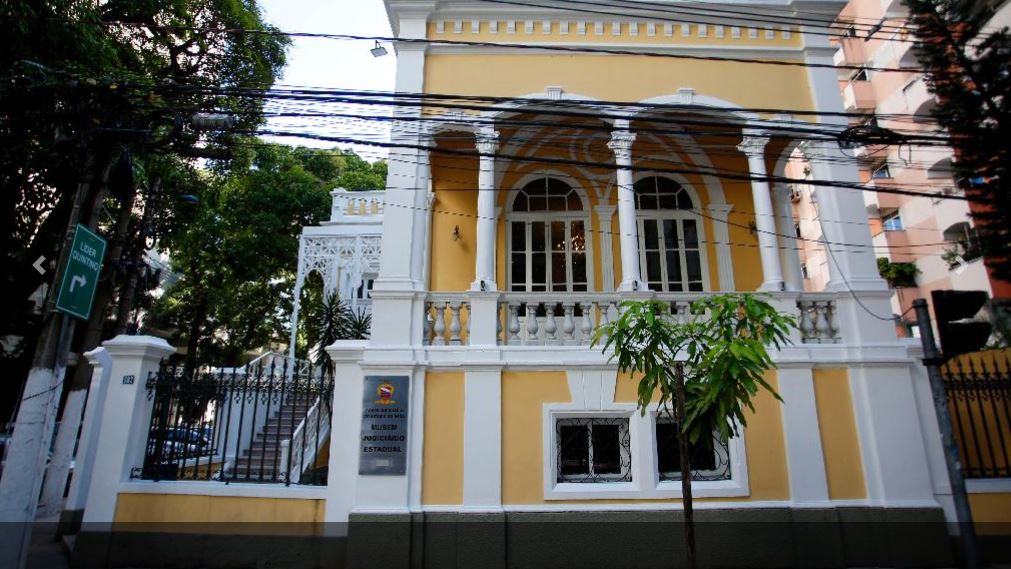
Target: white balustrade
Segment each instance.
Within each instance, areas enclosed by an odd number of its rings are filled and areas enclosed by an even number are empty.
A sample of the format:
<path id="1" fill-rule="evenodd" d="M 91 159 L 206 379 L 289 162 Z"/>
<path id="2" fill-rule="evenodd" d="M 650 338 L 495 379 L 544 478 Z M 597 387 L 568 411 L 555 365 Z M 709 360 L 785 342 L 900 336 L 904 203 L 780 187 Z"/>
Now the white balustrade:
<path id="1" fill-rule="evenodd" d="M 498 344 L 509 346 L 588 346 L 597 327 L 618 319 L 625 296 L 622 292 L 594 293 L 523 293 L 505 292 L 499 294 L 498 309 L 494 319 Z M 424 340 L 427 345 L 436 346 L 467 345 L 471 330 L 471 308 L 468 292 L 448 293 L 437 292 L 428 294 L 425 311 Z M 827 293 L 807 294 L 800 297 L 796 304 L 801 341 L 806 344 L 817 343 L 839 343 L 840 337 L 836 314 L 836 295 Z M 691 302 L 716 293 L 636 293 L 635 299 L 650 298 L 666 304 L 665 316 L 681 323 L 699 316 L 690 314 Z"/>
<path id="2" fill-rule="evenodd" d="M 382 216 L 384 209 L 385 191 L 349 191 L 341 187 L 331 192 L 332 199 L 331 216 L 331 221 L 335 222 L 347 217 Z"/>
<path id="3" fill-rule="evenodd" d="M 803 343 L 837 343 L 841 341 L 838 325 L 836 321 L 836 310 L 835 297 L 831 295 L 819 294 L 815 295 L 806 294 L 797 301 L 800 317 L 798 323 Z"/>
<path id="4" fill-rule="evenodd" d="M 465 293 L 431 293 L 425 305 L 425 329 L 424 340 L 426 344 L 435 346 L 456 345 L 464 344 L 469 336 L 470 320 L 470 306 Z M 466 315 L 466 335 L 461 334 L 464 329 L 463 320 Z"/>

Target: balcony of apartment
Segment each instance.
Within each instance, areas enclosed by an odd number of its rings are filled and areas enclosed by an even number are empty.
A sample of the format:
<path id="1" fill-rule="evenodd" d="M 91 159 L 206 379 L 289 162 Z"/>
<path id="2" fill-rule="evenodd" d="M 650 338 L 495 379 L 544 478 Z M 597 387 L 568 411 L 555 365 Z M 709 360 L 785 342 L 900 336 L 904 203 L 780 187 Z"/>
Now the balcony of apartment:
<path id="1" fill-rule="evenodd" d="M 905 104 L 906 112 L 912 114 L 915 122 L 930 122 L 934 120 L 931 114 L 932 110 L 936 107 L 936 99 L 933 94 L 929 92 L 925 81 L 922 76 L 918 76 L 905 85 L 902 89 L 902 98 Z"/>
<path id="2" fill-rule="evenodd" d="M 834 54 L 833 61 L 837 67 L 850 66 L 860 66 L 865 64 L 867 60 L 865 49 L 865 42 L 863 38 L 857 37 L 844 37 L 839 41 L 840 45 L 838 51 Z M 838 71 L 840 79 L 847 79 L 853 70 L 843 68 Z"/>
<path id="3" fill-rule="evenodd" d="M 876 98 L 872 83 L 866 79 L 854 78 L 847 85 L 843 90 L 843 99 L 845 109 L 850 112 L 855 111 L 874 110 L 876 106 Z"/>

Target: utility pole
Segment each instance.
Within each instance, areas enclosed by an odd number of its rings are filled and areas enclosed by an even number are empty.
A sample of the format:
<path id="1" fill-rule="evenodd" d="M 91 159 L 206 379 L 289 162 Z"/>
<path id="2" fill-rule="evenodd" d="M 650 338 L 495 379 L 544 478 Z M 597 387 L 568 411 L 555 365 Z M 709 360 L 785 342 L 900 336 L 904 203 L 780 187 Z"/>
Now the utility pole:
<path id="1" fill-rule="evenodd" d="M 97 161 L 94 151 L 89 151 L 84 168 L 84 176 L 77 188 L 58 262 L 50 286 L 44 313 L 45 319 L 42 332 L 38 339 L 32 364 L 18 409 L 3 476 L 0 480 L 0 522 L 8 526 L 0 534 L 0 567 L 16 568 L 25 567 L 30 538 L 62 391 L 67 355 L 75 324 L 73 318 L 56 310 L 56 294 L 60 287 L 63 268 L 67 264 L 77 225 L 82 217 L 82 210 L 95 184 Z M 109 169 L 105 165 L 103 173 Z"/>
<path id="2" fill-rule="evenodd" d="M 924 354 L 923 362 L 927 370 L 944 453 L 956 512 L 956 519 L 962 543 L 967 569 L 979 569 L 980 564 L 972 515 L 958 451 L 953 432 L 953 426 L 948 409 L 948 399 L 939 367 L 943 360 L 936 346 L 928 307 L 925 299 L 915 299 L 913 303 Z"/>

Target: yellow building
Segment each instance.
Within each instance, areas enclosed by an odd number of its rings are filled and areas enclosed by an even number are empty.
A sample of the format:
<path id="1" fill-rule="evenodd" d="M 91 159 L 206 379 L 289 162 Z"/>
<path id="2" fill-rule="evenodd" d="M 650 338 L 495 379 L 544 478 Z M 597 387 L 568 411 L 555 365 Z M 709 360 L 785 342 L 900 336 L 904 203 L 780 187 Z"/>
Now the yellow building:
<path id="1" fill-rule="evenodd" d="M 594 327 L 614 316 L 622 299 L 656 298 L 671 304 L 673 317 L 702 295 L 723 291 L 766 291 L 779 309 L 800 319 L 792 344 L 773 355 L 779 367 L 767 375 L 785 403 L 762 393 L 741 436 L 700 446 L 693 486 L 702 562 L 723 567 L 949 566 L 953 563 L 945 517 L 951 518 L 951 498 L 930 393 L 916 345 L 895 338 L 888 289 L 878 274 L 861 193 L 845 186 L 859 181 L 856 169 L 827 134 L 846 126 L 828 39 L 797 26 L 757 21 L 740 2 L 704 2 L 709 11 L 669 18 L 621 15 L 623 4 L 583 12 L 565 2 L 540 2 L 537 7 L 449 0 L 386 0 L 397 43 L 397 91 L 416 104 L 396 108 L 384 209 L 381 263 L 372 294 L 372 340 L 337 343 L 329 348 L 335 368 L 325 487 L 122 479 L 139 459 L 121 456 L 136 435 L 101 431 L 96 453 L 119 451 L 118 463 L 105 466 L 114 482 L 92 482 L 84 514 L 84 543 L 108 543 L 110 522 L 113 543 L 136 531 L 177 532 L 208 521 L 216 534 L 265 534 L 305 553 L 298 565 L 335 567 L 668 567 L 682 564 L 680 481 L 670 458 L 672 425 L 656 410 L 636 411 L 636 383 L 588 341 Z M 838 184 L 819 191 L 824 236 L 833 257 L 826 293 L 803 293 L 788 192 L 777 182 L 798 146 L 812 160 L 813 178 Z M 791 15 L 838 11 L 845 2 L 772 0 L 760 12 Z M 110 344 L 107 350 L 140 356 L 112 368 L 111 376 L 149 371 L 160 351 Z M 112 382 L 108 394 L 144 408 L 143 389 Z M 988 521 L 1008 521 L 1005 494 L 987 500 Z M 254 524 L 280 521 L 294 524 L 285 532 Z"/>

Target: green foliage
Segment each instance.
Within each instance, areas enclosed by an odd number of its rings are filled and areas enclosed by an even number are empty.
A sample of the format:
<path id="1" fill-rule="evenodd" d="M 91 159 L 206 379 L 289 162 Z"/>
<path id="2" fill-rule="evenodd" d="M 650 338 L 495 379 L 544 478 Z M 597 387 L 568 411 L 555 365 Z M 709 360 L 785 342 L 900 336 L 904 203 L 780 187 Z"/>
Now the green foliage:
<path id="1" fill-rule="evenodd" d="M 371 173 L 374 166 L 349 153 L 259 143 L 247 146 L 230 166 L 183 177 L 189 185 L 165 191 L 192 193 L 200 200 L 165 223 L 162 243 L 171 255 L 172 269 L 181 277 L 153 307 L 158 325 L 173 330 L 177 341 L 186 341 L 197 363 L 224 365 L 240 363 L 246 351 L 287 342 L 300 233 L 303 226 L 316 225 L 329 218 L 331 202 L 330 192 L 341 177 L 363 169 Z M 317 346 L 320 340 L 314 337 L 308 345 Z"/>
<path id="2" fill-rule="evenodd" d="M 879 273 L 892 287 L 908 287 L 916 285 L 915 278 L 920 272 L 915 263 L 907 262 L 891 262 L 887 257 L 878 257 L 877 262 Z"/>
<path id="3" fill-rule="evenodd" d="M 613 350 L 612 361 L 616 361 L 619 369 L 639 376 L 638 407 L 643 415 L 650 407 L 654 395 L 658 394 L 660 408 L 668 406 L 675 394 L 677 364 L 683 364 L 685 371 L 686 413 L 682 428 L 694 443 L 715 432 L 726 438 L 736 435 L 737 425 L 747 426 L 746 409 L 754 411 L 753 398 L 762 388 L 780 398 L 763 376 L 766 371 L 775 367 L 768 351 L 770 347 L 779 348 L 788 343 L 790 330 L 797 327 L 793 316 L 781 314 L 761 296 L 749 294 L 725 294 L 701 298 L 690 305 L 688 319 L 681 321 L 671 318 L 669 303 L 657 301 L 626 301 L 621 304 L 621 316 L 594 331 L 593 345 L 603 342 L 603 351 Z"/>
<path id="4" fill-rule="evenodd" d="M 368 339 L 371 326 L 371 316 L 362 310 L 354 310 L 349 303 L 338 298 L 337 293 L 332 293 L 314 305 L 310 303 L 306 308 L 306 317 L 302 321 L 308 343 L 314 353 L 314 360 L 317 365 L 329 365 L 330 360 L 325 351 L 326 347 L 339 340 L 353 340 Z"/>
<path id="5" fill-rule="evenodd" d="M 1011 281 L 1011 257 L 1007 253 L 1007 245 L 1011 240 L 1011 149 L 1007 142 L 1011 137 L 1011 74 L 1008 67 L 1011 56 L 1011 34 L 1007 28 L 997 28 L 989 22 L 993 8 L 1000 3 L 954 0 L 904 0 L 910 12 L 909 24 L 916 40 L 915 52 L 924 70 L 928 88 L 939 99 L 932 115 L 949 135 L 958 158 L 953 163 L 954 178 L 969 198 L 990 203 L 972 208 L 980 245 L 994 277 Z"/>

